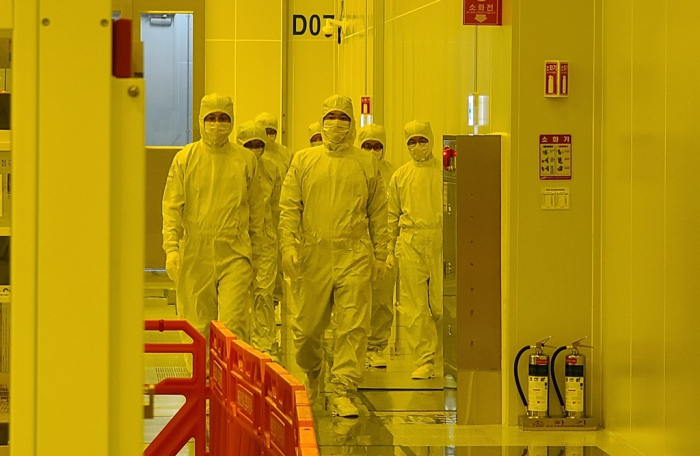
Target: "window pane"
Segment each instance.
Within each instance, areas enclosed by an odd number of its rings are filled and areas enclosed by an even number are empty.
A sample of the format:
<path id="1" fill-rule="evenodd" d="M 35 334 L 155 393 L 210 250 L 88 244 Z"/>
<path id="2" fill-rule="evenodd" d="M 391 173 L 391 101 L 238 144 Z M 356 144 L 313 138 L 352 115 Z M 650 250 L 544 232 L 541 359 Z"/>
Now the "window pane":
<path id="1" fill-rule="evenodd" d="M 192 141 L 192 55 L 193 43 L 192 14 L 143 14 L 141 18 L 141 38 L 144 43 L 144 75 L 146 82 L 146 146 L 183 146 Z"/>

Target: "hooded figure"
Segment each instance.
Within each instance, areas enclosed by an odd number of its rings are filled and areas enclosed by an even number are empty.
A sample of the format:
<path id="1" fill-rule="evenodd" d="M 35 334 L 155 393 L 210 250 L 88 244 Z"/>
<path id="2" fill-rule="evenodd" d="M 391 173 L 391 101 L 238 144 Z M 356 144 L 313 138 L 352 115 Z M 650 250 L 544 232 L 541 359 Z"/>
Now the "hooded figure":
<path id="1" fill-rule="evenodd" d="M 319 122 L 314 122 L 309 126 L 308 131 L 308 136 L 310 147 L 318 146 L 323 144 L 322 135 L 322 124 Z"/>
<path id="2" fill-rule="evenodd" d="M 278 220 L 273 214 L 272 207 L 278 207 L 282 183 L 284 176 L 275 162 L 269 158 L 266 149 L 266 143 L 269 139 L 261 126 L 252 121 L 239 126 L 237 138 L 238 144 L 251 151 L 255 154 L 258 160 L 258 173 L 264 205 L 264 220 L 263 241 L 258 252 L 258 269 L 254 284 L 254 294 L 253 323 L 251 329 L 251 343 L 255 348 L 276 358 L 272 351 L 276 327 L 275 320 L 273 296 L 277 276 L 278 250 L 277 230 Z"/>
<path id="3" fill-rule="evenodd" d="M 374 281 L 372 285 L 372 305 L 370 331 L 368 337 L 367 359 L 365 364 L 369 367 L 383 368 L 388 365 L 382 354 L 388 345 L 394 318 L 394 308 L 393 304 L 394 292 L 398 272 L 396 267 L 388 270 L 383 279 Z M 375 124 L 369 124 L 358 131 L 357 146 L 373 154 L 379 162 L 380 171 L 385 188 L 388 188 L 391 177 L 396 169 L 392 164 L 384 159 L 386 152 L 386 134 L 383 126 Z"/>
<path id="4" fill-rule="evenodd" d="M 279 126 L 277 117 L 272 114 L 264 112 L 255 117 L 255 122 L 263 128 L 265 129 L 267 137 L 266 140 L 266 148 L 268 152 L 277 153 L 286 161 L 285 163 L 288 168 L 291 158 L 286 147 L 280 143 L 276 142 L 278 136 Z"/>
<path id="5" fill-rule="evenodd" d="M 345 417 L 356 417 L 359 413 L 349 396 L 355 392 L 363 377 L 371 302 L 371 276 L 381 275 L 387 253 L 388 236 L 387 229 L 386 196 L 376 159 L 369 154 L 353 146 L 355 131 L 352 101 L 347 97 L 335 95 L 325 101 L 323 107 L 323 147 L 306 148 L 296 153 L 282 188 L 280 234 L 285 272 L 296 282 L 298 303 L 293 322 L 293 332 L 297 363 L 307 375 L 307 382 L 313 401 L 317 396 L 323 356 L 321 337 L 330 320 L 332 309 L 337 323 L 335 351 L 331 377 L 335 392 L 332 405 L 334 414 Z M 295 241 L 298 237 L 300 241 L 299 252 Z"/>
<path id="6" fill-rule="evenodd" d="M 438 340 L 437 325 L 443 314 L 442 208 L 442 162 L 433 156 L 434 139 L 430 123 L 421 121 L 411 121 L 405 127 L 405 141 L 413 160 L 400 167 L 392 176 L 389 186 L 389 229 L 391 236 L 390 250 L 399 260 L 400 300 L 405 319 L 403 324 L 413 329 L 407 332 L 415 367 L 412 378 L 416 380 L 432 378 L 435 372 L 435 362 Z M 391 253 L 386 264 L 393 267 L 394 259 Z"/>
<path id="7" fill-rule="evenodd" d="M 253 267 L 263 234 L 264 204 L 257 172 L 257 161 L 253 153 L 228 141 L 233 123 L 233 103 L 229 97 L 212 94 L 202 98 L 199 122 L 202 139 L 188 145 L 175 155 L 168 175 L 163 198 L 163 247 L 167 255 L 166 268 L 169 276 L 176 282 L 178 312 L 208 339 L 210 321 L 218 319 L 238 337 L 247 340 L 249 327 L 248 315 L 252 302 L 251 286 L 254 276 Z"/>
<path id="8" fill-rule="evenodd" d="M 277 166 L 280 173 L 285 176 L 288 170 L 291 160 L 289 152 L 285 146 L 276 142 L 278 136 L 279 126 L 277 117 L 270 113 L 264 112 L 255 117 L 255 123 L 264 129 L 266 133 L 266 150 L 267 158 L 273 161 Z M 283 300 L 284 290 L 281 262 L 281 255 L 278 255 L 278 272 L 274 292 L 274 301 L 278 303 Z M 278 226 L 280 210 L 278 202 L 273 202 L 272 211 L 276 226 Z"/>

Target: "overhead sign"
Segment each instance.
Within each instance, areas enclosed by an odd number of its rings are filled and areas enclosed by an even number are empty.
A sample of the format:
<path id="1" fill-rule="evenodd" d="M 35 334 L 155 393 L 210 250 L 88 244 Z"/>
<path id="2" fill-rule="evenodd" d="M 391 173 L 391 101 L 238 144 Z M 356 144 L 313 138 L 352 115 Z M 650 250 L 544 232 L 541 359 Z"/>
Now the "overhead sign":
<path id="1" fill-rule="evenodd" d="M 540 135 L 539 143 L 540 157 L 539 170 L 540 176 L 540 180 L 572 180 L 572 144 L 571 135 Z"/>
<path id="2" fill-rule="evenodd" d="M 502 0 L 464 0 L 463 5 L 463 25 L 474 25 L 497 26 L 502 25 Z"/>

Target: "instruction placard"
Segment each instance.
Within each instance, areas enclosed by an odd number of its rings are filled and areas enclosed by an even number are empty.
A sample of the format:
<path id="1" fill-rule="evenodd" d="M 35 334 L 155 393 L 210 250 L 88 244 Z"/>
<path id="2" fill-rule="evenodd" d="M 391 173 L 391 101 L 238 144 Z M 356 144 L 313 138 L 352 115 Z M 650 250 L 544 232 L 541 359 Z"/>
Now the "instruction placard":
<path id="1" fill-rule="evenodd" d="M 539 141 L 540 161 L 540 180 L 572 180 L 572 140 L 571 135 L 562 134 L 564 135 L 540 135 Z"/>
<path id="2" fill-rule="evenodd" d="M 558 188 L 541 188 L 542 195 L 541 198 L 541 208 L 544 210 L 566 210 L 570 209 L 570 189 L 567 187 L 562 187 Z"/>

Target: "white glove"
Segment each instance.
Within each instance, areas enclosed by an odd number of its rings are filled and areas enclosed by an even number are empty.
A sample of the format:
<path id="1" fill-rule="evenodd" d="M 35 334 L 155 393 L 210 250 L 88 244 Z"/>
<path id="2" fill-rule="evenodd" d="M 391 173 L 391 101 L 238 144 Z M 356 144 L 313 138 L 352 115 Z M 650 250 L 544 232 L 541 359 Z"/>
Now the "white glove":
<path id="1" fill-rule="evenodd" d="M 385 261 L 374 260 L 372 270 L 372 280 L 375 281 L 380 280 L 385 276 L 387 266 Z"/>
<path id="2" fill-rule="evenodd" d="M 179 273 L 180 272 L 181 258 L 178 250 L 168 252 L 166 262 L 166 271 L 170 279 L 176 282 L 178 281 Z"/>
<path id="3" fill-rule="evenodd" d="M 298 273 L 298 259 L 296 249 L 291 248 L 285 252 L 282 257 L 282 266 L 285 273 L 293 280 L 297 279 Z"/>
<path id="4" fill-rule="evenodd" d="M 395 257 L 393 254 L 389 254 L 386 260 L 386 266 L 387 270 L 391 270 L 394 268 L 395 264 Z"/>

